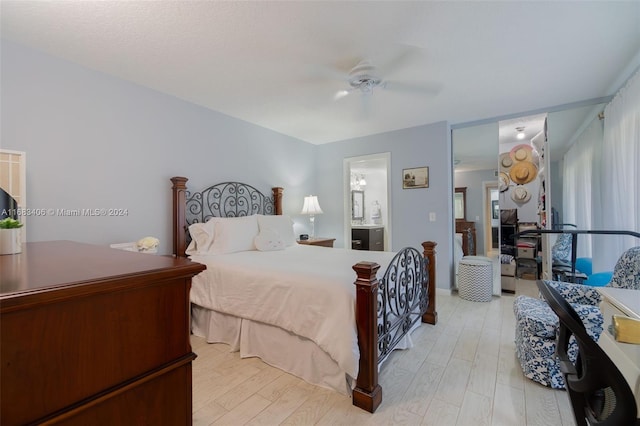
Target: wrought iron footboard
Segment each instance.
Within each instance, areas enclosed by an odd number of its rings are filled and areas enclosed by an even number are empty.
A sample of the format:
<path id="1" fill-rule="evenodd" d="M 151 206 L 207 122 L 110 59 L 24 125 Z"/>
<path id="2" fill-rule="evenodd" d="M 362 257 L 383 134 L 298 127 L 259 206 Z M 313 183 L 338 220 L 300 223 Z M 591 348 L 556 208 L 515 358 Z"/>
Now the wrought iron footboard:
<path id="1" fill-rule="evenodd" d="M 390 263 L 379 285 L 377 294 L 378 340 L 378 362 L 382 363 L 393 350 L 397 344 L 411 329 L 416 322 L 420 321 L 428 306 L 428 260 L 416 249 L 408 247 L 398 252 Z"/>

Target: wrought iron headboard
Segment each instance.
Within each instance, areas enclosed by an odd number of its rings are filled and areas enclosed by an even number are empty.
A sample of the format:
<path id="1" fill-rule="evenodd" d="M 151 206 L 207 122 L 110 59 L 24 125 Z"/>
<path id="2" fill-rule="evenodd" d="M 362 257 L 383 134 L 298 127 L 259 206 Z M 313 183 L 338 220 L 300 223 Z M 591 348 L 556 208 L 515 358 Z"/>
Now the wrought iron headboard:
<path id="1" fill-rule="evenodd" d="M 238 182 L 224 182 L 209 187 L 199 192 L 186 191 L 186 222 L 187 226 L 198 222 L 203 223 L 212 217 L 232 217 L 247 216 L 255 214 L 275 215 L 274 198 L 265 195 L 254 187 L 250 185 Z"/>
<path id="2" fill-rule="evenodd" d="M 188 230 L 189 225 L 196 223 L 204 223 L 212 217 L 233 217 L 246 216 L 255 214 L 282 215 L 282 200 L 283 188 L 279 187 L 272 188 L 272 195 L 268 196 L 250 185 L 238 182 L 225 182 L 212 185 L 201 191 L 195 192 L 189 191 L 185 185 L 189 178 L 183 177 L 171 177 L 173 200 L 173 254 L 177 256 L 185 256 L 185 251 L 190 241 L 190 236 Z"/>

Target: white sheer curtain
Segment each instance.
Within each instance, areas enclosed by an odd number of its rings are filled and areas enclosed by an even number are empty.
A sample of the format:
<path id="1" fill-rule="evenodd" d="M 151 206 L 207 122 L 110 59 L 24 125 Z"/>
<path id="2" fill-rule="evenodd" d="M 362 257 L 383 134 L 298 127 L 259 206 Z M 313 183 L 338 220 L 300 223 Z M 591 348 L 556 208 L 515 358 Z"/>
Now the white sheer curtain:
<path id="1" fill-rule="evenodd" d="M 640 72 L 638 70 L 605 108 L 604 141 L 596 152 L 596 166 L 600 187 L 599 202 L 594 205 L 595 225 L 600 229 L 628 230 L 640 232 Z M 629 237 L 610 237 L 608 238 L 598 238 L 598 244 L 594 244 L 593 270 L 612 270 L 620 254 L 629 247 L 640 245 L 640 239 Z"/>
<path id="2" fill-rule="evenodd" d="M 578 229 L 595 229 L 592 215 L 594 179 L 594 155 L 598 147 L 602 144 L 603 136 L 602 122 L 596 117 L 576 140 L 564 157 L 563 201 L 564 223 L 575 224 Z M 592 257 L 591 236 L 579 235 L 577 257 Z"/>

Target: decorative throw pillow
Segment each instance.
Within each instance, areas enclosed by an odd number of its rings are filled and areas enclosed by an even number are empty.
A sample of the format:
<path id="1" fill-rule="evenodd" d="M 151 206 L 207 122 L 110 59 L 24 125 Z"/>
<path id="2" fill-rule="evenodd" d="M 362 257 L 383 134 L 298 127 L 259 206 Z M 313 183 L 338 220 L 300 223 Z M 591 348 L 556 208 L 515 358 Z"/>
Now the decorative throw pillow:
<path id="1" fill-rule="evenodd" d="M 257 250 L 262 251 L 269 251 L 284 250 L 286 247 L 284 242 L 280 235 L 277 231 L 270 229 L 264 229 L 256 236 L 254 242 Z"/>
<path id="2" fill-rule="evenodd" d="M 279 234 L 285 246 L 286 247 L 294 245 L 296 243 L 292 219 L 287 215 L 257 215 L 260 232 L 267 229 L 275 231 Z"/>

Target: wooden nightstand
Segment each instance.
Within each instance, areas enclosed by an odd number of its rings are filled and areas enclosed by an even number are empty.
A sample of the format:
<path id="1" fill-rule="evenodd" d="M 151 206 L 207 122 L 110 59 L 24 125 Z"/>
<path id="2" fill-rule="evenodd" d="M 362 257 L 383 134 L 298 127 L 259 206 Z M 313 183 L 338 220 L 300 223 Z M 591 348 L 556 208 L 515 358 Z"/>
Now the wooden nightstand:
<path id="1" fill-rule="evenodd" d="M 327 238 L 317 237 L 315 238 L 311 238 L 307 240 L 297 240 L 298 244 L 309 245 L 328 247 L 332 248 L 335 240 L 335 238 Z"/>

